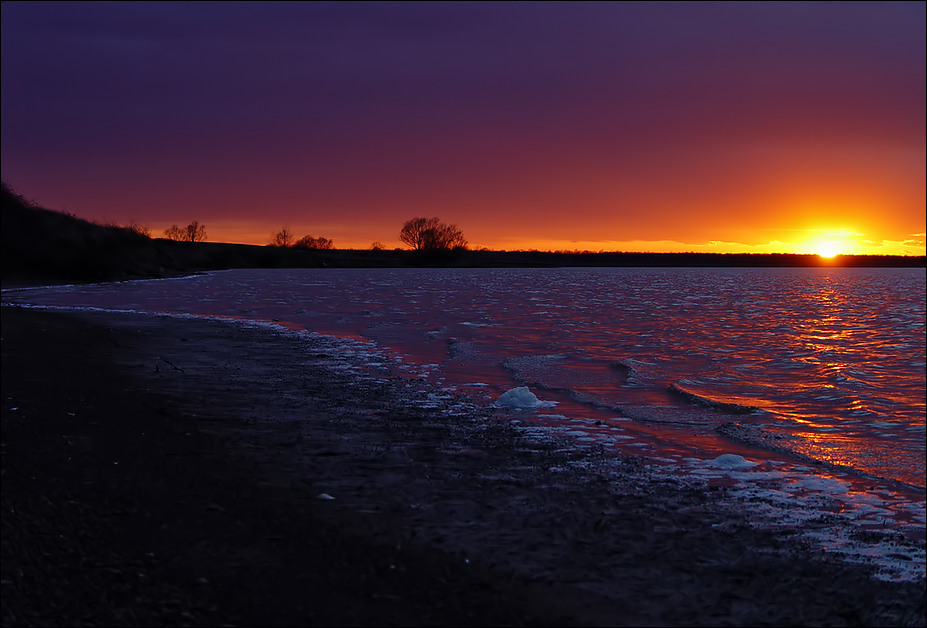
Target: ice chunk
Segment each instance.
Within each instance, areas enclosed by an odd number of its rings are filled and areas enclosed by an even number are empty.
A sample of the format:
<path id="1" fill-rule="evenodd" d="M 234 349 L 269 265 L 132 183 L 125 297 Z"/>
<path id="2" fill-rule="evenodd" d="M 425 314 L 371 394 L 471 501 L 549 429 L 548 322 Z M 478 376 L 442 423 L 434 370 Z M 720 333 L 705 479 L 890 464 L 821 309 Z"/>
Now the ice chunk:
<path id="1" fill-rule="evenodd" d="M 542 401 L 525 386 L 509 390 L 501 395 L 494 405 L 501 407 L 523 409 L 550 407 L 557 405 L 557 402 L 549 401 Z"/>
<path id="2" fill-rule="evenodd" d="M 714 459 L 709 463 L 711 467 L 726 469 L 745 469 L 757 466 L 758 463 L 750 461 L 739 455 L 733 454 L 724 454 Z"/>
<path id="3" fill-rule="evenodd" d="M 819 491 L 832 494 L 839 493 L 846 493 L 850 487 L 848 483 L 838 479 L 821 477 L 809 477 L 793 482 L 792 486 L 810 490 Z"/>

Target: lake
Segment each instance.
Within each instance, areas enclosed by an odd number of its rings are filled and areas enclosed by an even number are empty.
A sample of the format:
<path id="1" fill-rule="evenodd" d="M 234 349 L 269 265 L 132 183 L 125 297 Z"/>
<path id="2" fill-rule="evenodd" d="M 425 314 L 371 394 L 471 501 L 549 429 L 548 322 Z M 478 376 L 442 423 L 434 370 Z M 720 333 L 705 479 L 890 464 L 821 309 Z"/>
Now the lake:
<path id="1" fill-rule="evenodd" d="M 754 493 L 765 509 L 793 513 L 798 499 L 814 500 L 818 511 L 854 510 L 861 519 L 891 520 L 923 537 L 925 470 L 925 269 L 805 268 L 708 269 L 560 268 L 550 269 L 272 269 L 222 271 L 175 279 L 4 290 L 4 302 L 46 307 L 107 309 L 271 322 L 291 330 L 340 337 L 361 363 L 380 368 L 387 364 L 397 376 L 423 378 L 443 393 L 464 394 L 478 404 L 498 406 L 500 414 L 533 435 L 553 434 L 604 447 L 618 455 L 639 455 L 669 473 L 736 485 Z"/>

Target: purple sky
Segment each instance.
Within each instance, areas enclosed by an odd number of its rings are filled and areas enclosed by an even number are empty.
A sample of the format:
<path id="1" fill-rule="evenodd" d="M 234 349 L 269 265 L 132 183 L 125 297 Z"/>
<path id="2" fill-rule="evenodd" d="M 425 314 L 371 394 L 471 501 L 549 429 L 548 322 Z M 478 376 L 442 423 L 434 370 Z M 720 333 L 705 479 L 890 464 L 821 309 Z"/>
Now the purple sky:
<path id="1" fill-rule="evenodd" d="M 415 215 L 436 215 L 459 225 L 474 246 L 646 250 L 808 251 L 828 242 L 847 252 L 925 253 L 925 3 L 490 3 L 222 3 L 53 3 L 4 1 L 2 5 L 2 174 L 5 181 L 40 204 L 96 220 L 139 221 L 159 233 L 171 223 L 205 222 L 212 240 L 266 243 L 279 227 L 334 238 L 336 246 L 396 245 L 401 223 Z"/>

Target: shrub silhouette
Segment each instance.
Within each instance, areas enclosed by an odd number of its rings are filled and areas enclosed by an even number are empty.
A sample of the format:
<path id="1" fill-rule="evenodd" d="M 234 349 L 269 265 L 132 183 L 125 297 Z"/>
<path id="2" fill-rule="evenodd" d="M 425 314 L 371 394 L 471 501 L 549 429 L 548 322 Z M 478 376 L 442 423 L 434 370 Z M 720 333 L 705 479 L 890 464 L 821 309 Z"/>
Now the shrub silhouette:
<path id="1" fill-rule="evenodd" d="M 310 235 L 306 235 L 292 244 L 292 247 L 297 249 L 314 250 L 328 250 L 333 248 L 333 241 L 330 239 L 322 237 L 314 237 Z"/>
<path id="2" fill-rule="evenodd" d="M 132 233 L 149 238 L 151 238 L 151 230 L 149 226 L 133 221 L 132 221 L 125 225 L 119 225 L 119 228 Z"/>

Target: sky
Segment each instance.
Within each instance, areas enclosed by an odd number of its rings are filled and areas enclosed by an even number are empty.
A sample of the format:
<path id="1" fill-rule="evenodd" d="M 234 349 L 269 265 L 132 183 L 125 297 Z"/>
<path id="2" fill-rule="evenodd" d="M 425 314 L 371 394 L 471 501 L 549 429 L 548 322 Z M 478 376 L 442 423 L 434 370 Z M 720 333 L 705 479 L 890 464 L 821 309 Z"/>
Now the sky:
<path id="1" fill-rule="evenodd" d="M 205 223 L 210 241 L 266 244 L 283 225 L 296 234 L 332 238 L 337 248 L 368 248 L 376 241 L 394 248 L 403 222 L 415 216 L 437 216 L 460 227 L 472 247 L 497 249 L 925 254 L 925 2 L 804 2 L 591 2 L 259 2 L 2 2 L 1 153 L 3 181 L 40 205 L 94 220 L 147 225 L 156 236 L 172 224 Z"/>

